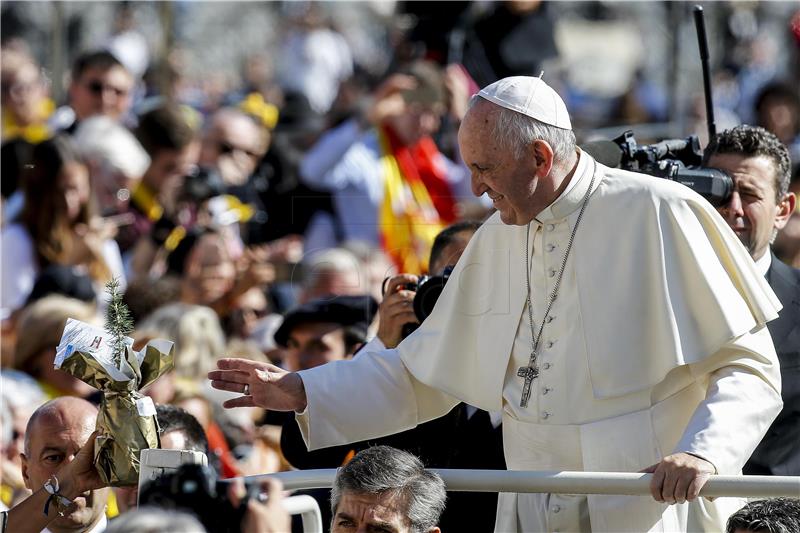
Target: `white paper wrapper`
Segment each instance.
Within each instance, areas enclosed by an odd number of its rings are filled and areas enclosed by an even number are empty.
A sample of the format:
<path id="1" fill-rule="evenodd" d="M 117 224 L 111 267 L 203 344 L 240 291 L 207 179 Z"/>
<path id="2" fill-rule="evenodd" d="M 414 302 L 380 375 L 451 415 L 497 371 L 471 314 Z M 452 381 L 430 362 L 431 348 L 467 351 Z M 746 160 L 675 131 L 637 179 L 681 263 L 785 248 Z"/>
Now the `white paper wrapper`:
<path id="1" fill-rule="evenodd" d="M 110 335 L 102 328 L 73 319 L 68 319 L 56 353 L 54 366 L 104 392 L 97 420 L 97 429 L 101 431 L 95 443 L 95 465 L 104 481 L 113 486 L 133 485 L 138 482 L 140 450 L 159 447 L 158 426 L 152 401 L 138 392 L 173 367 L 174 350 L 171 342 L 159 339 L 151 341 L 141 351 L 133 352 L 133 339 L 126 338 L 124 352 L 118 364 L 114 361 Z"/>

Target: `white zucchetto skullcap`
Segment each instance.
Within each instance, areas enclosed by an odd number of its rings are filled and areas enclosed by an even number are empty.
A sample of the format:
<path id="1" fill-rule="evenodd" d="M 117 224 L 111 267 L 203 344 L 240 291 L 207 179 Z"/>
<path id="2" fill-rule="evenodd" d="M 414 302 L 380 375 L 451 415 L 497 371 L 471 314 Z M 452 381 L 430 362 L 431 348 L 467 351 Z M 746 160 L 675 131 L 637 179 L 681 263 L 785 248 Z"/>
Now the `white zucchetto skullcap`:
<path id="1" fill-rule="evenodd" d="M 479 96 L 500 106 L 520 113 L 542 122 L 562 129 L 571 130 L 571 123 L 565 104 L 559 95 L 540 78 L 524 76 L 506 77 L 480 90 Z"/>

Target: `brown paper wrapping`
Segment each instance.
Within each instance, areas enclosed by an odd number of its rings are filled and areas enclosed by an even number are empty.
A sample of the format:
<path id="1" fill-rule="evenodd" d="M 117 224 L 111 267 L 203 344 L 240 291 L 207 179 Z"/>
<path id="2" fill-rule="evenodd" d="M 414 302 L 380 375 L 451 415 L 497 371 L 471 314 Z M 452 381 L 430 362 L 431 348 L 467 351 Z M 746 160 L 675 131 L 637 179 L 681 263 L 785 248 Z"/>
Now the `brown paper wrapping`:
<path id="1" fill-rule="evenodd" d="M 139 390 L 173 368 L 174 348 L 172 343 L 159 339 L 151 341 L 140 352 L 134 352 L 129 343 L 119 367 L 114 364 L 106 347 L 104 337 L 98 343 L 96 335 L 90 344 L 86 342 L 86 334 L 100 332 L 99 328 L 69 319 L 56 356 L 56 366 L 88 384 L 102 391 L 103 395 L 99 410 L 96 427 L 100 433 L 95 442 L 95 465 L 103 481 L 112 486 L 127 486 L 137 484 L 139 475 L 139 456 L 142 449 L 160 447 L 159 429 L 152 401 L 141 394 Z"/>

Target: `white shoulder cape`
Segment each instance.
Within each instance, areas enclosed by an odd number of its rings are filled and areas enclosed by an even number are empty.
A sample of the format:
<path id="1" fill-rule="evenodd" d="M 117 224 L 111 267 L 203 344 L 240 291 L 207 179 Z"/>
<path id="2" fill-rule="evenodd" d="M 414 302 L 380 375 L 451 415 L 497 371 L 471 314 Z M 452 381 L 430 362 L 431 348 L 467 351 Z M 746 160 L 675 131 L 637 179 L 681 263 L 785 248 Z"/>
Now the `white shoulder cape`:
<path id="1" fill-rule="evenodd" d="M 563 283 L 576 283 L 594 395 L 599 399 L 619 396 L 653 387 L 675 366 L 698 362 L 714 354 L 723 344 L 777 317 L 780 304 L 741 243 L 711 205 L 685 186 L 663 179 L 607 168 L 597 163 L 598 180 L 579 227 L 569 262 L 575 262 L 576 279 L 563 279 Z M 496 213 L 476 233 L 457 265 L 431 316 L 397 348 L 406 367 L 416 379 L 484 410 L 502 409 L 502 392 L 508 360 L 525 301 L 525 227 L 504 225 Z M 567 215 L 571 227 L 575 223 L 577 211 Z"/>

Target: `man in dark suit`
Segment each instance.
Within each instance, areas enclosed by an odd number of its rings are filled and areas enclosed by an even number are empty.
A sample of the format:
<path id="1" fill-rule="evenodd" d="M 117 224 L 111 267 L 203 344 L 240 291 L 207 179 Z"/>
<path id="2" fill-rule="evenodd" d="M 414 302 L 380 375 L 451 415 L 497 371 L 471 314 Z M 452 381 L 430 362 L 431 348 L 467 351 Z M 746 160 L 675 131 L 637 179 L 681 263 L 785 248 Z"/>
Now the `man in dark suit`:
<path id="1" fill-rule="evenodd" d="M 743 469 L 745 474 L 774 475 L 800 475 L 800 367 L 800 271 L 781 262 L 770 250 L 770 246 L 778 232 L 786 225 L 796 206 L 796 195 L 788 190 L 791 174 L 791 162 L 788 150 L 775 135 L 760 127 L 741 125 L 717 135 L 705 151 L 704 159 L 707 166 L 722 170 L 733 178 L 734 191 L 730 199 L 718 209 L 745 246 L 783 305 L 779 318 L 767 324 L 781 365 L 783 409 Z"/>

